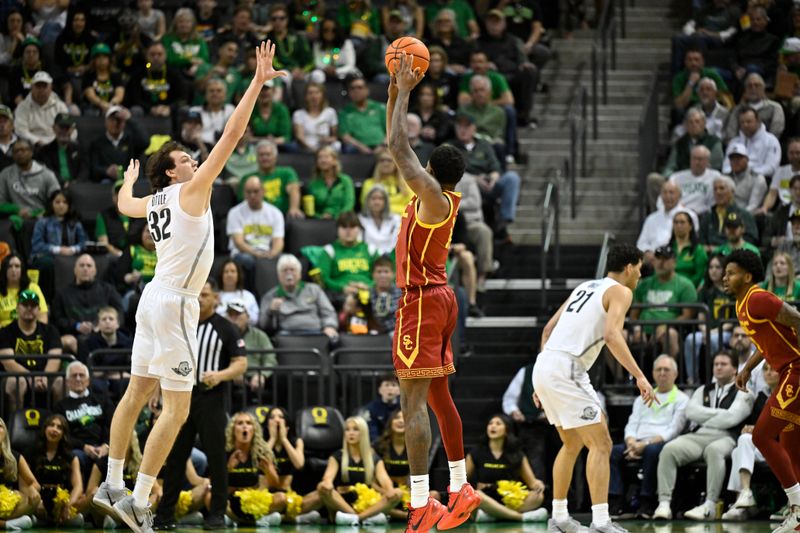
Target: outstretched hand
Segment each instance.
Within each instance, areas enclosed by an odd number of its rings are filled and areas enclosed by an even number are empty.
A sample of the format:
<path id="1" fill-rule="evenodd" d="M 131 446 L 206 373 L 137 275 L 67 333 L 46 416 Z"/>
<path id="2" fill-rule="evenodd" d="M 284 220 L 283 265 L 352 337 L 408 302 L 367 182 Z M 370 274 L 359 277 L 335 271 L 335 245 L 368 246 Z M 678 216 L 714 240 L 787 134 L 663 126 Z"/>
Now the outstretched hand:
<path id="1" fill-rule="evenodd" d="M 289 76 L 287 72 L 282 70 L 278 71 L 274 70 L 273 61 L 275 54 L 275 44 L 269 40 L 262 42 L 256 49 L 256 58 L 257 62 L 256 71 L 253 78 L 260 84 L 278 77 L 284 77 Z"/>
<path id="2" fill-rule="evenodd" d="M 396 64 L 394 77 L 398 91 L 406 91 L 410 92 L 425 76 L 418 67 L 412 69 L 414 56 L 402 51 L 398 64 Z"/>
<path id="3" fill-rule="evenodd" d="M 134 182 L 138 180 L 139 174 L 139 167 L 140 165 L 138 159 L 131 159 L 129 165 L 127 169 L 124 173 L 124 182 Z"/>

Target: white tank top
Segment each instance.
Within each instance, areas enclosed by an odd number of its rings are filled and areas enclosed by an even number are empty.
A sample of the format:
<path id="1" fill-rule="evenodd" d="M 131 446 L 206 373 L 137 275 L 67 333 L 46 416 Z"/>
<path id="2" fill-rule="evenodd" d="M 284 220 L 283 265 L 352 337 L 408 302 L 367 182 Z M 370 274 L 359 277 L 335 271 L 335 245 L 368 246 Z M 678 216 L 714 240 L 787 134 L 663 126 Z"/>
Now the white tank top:
<path id="1" fill-rule="evenodd" d="M 573 290 L 559 319 L 543 349 L 567 353 L 577 358 L 583 367 L 587 370 L 591 367 L 605 344 L 604 336 L 607 313 L 603 306 L 603 296 L 607 289 L 618 284 L 615 280 L 607 277 L 603 279 L 586 281 Z"/>
<path id="2" fill-rule="evenodd" d="M 156 248 L 157 260 L 153 282 L 163 286 L 198 295 L 207 279 L 213 263 L 214 253 L 213 219 L 210 208 L 202 215 L 197 217 L 188 214 L 180 207 L 179 196 L 183 183 L 171 185 L 153 194 L 147 208 L 147 223 Z"/>

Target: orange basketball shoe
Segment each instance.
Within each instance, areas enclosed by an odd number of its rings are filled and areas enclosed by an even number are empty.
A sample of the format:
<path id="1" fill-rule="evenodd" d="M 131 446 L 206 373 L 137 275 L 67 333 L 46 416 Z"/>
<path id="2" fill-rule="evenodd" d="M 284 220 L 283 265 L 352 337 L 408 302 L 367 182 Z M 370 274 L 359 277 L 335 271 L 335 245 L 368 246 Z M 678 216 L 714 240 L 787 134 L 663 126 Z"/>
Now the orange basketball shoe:
<path id="1" fill-rule="evenodd" d="M 446 508 L 439 502 L 430 496 L 427 505 L 415 509 L 409 506 L 407 526 L 406 533 L 425 533 L 434 527 L 446 513 Z"/>
<path id="2" fill-rule="evenodd" d="M 473 488 L 469 483 L 465 483 L 458 492 L 450 492 L 448 487 L 449 497 L 447 508 L 447 513 L 439 522 L 437 526 L 437 530 L 445 530 L 454 528 L 460 525 L 468 519 L 472 511 L 479 507 L 481 500 L 480 496 L 476 494 Z"/>

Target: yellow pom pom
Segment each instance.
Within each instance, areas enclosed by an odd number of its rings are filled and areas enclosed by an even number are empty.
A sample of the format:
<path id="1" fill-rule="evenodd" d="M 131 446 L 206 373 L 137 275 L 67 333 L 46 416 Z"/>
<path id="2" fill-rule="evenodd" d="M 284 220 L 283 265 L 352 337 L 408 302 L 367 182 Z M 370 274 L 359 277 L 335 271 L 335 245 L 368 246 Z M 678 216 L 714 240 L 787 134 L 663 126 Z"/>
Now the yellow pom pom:
<path id="1" fill-rule="evenodd" d="M 70 505 L 70 493 L 65 488 L 57 487 L 56 490 L 56 494 L 53 500 L 54 505 L 53 512 L 54 517 L 60 517 L 62 514 L 65 507 Z M 68 512 L 67 519 L 71 519 L 75 517 L 77 510 L 75 507 L 70 506 Z"/>
<path id="2" fill-rule="evenodd" d="M 21 497 L 19 493 L 8 488 L 4 485 L 0 485 L 0 518 L 4 519 L 9 517 L 13 512 L 20 501 Z"/>
<path id="3" fill-rule="evenodd" d="M 267 489 L 243 489 L 235 492 L 234 495 L 239 498 L 242 511 L 252 516 L 256 519 L 269 514 L 271 505 L 273 500 L 273 496 Z"/>
<path id="4" fill-rule="evenodd" d="M 408 510 L 410 505 L 411 498 L 410 489 L 406 484 L 400 484 L 398 488 L 402 491 L 402 502 L 404 510 Z"/>
<path id="5" fill-rule="evenodd" d="M 180 518 L 188 514 L 192 504 L 192 492 L 189 490 L 185 490 L 180 492 L 178 500 L 175 509 L 175 517 Z"/>
<path id="6" fill-rule="evenodd" d="M 521 508 L 529 492 L 527 486 L 518 481 L 501 480 L 497 482 L 496 487 L 497 493 L 501 496 L 503 505 L 513 510 L 517 510 Z"/>
<path id="7" fill-rule="evenodd" d="M 297 493 L 293 491 L 289 490 L 286 494 L 286 507 L 285 514 L 288 518 L 292 519 L 299 515 L 302 511 L 303 501 L 303 497 Z"/>
<path id="8" fill-rule="evenodd" d="M 362 512 L 376 503 L 381 500 L 381 495 L 374 489 L 362 483 L 356 483 L 350 490 L 356 492 L 357 498 L 352 506 L 356 513 L 360 513 Z"/>

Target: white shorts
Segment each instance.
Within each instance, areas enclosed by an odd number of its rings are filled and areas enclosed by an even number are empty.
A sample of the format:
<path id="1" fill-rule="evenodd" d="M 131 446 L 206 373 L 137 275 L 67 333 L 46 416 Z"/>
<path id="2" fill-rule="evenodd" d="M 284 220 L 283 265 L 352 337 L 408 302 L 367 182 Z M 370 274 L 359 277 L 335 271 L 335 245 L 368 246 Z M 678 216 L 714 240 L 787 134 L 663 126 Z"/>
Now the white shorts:
<path id="1" fill-rule="evenodd" d="M 533 386 L 550 424 L 566 429 L 570 429 L 601 422 L 602 410 L 601 402 L 591 384 L 588 374 L 578 360 L 569 354 L 555 351 L 544 351 L 537 356 L 532 375 Z"/>
<path id="2" fill-rule="evenodd" d="M 197 329 L 199 318 L 199 298 L 190 291 L 183 291 L 150 282 L 143 291 L 136 313 L 137 328 L 133 343 L 131 359 L 132 363 L 131 374 L 144 377 L 159 379 L 162 389 L 174 391 L 191 391 L 195 382 L 197 347 Z"/>

